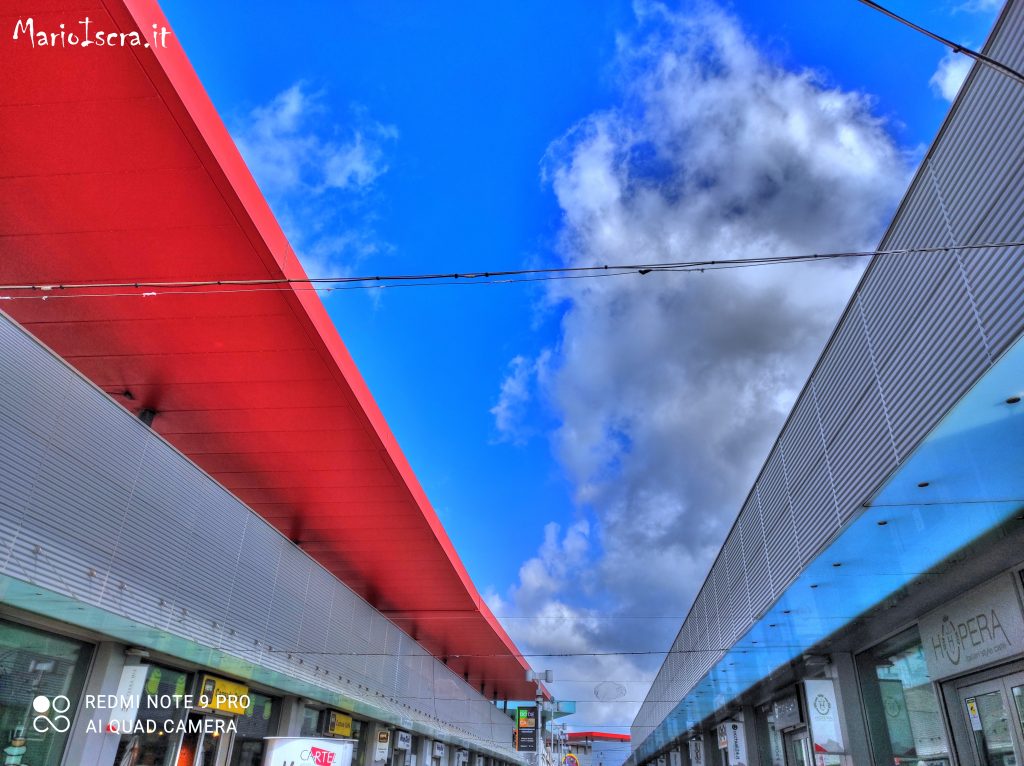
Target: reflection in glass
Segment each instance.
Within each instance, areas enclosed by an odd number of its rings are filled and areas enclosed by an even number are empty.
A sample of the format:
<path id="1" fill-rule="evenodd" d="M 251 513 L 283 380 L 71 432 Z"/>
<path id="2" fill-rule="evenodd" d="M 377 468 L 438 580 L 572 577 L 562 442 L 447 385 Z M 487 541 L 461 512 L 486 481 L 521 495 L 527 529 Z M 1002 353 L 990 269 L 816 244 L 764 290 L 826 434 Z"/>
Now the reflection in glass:
<path id="1" fill-rule="evenodd" d="M 979 751 L 982 755 L 985 766 L 1009 766 L 1015 763 L 1012 740 L 1009 727 L 1010 719 L 1000 690 L 977 695 L 974 699 L 981 725 L 981 731 L 974 731 Z"/>
<path id="2" fill-rule="evenodd" d="M 90 647 L 83 643 L 12 623 L 0 621 L 0 751 L 6 763 L 41 765 L 60 763 L 91 657 Z M 32 725 L 40 713 L 33 709 L 33 701 L 39 695 L 54 701 L 53 708 L 47 711 L 36 727 Z M 68 703 L 55 701 L 55 697 L 67 697 Z"/>
<path id="3" fill-rule="evenodd" d="M 938 702 L 928 674 L 923 649 L 918 630 L 915 626 L 856 657 L 872 749 L 873 763 L 877 766 L 886 766 L 915 759 L 931 766 L 949 766 L 950 760 Z"/>

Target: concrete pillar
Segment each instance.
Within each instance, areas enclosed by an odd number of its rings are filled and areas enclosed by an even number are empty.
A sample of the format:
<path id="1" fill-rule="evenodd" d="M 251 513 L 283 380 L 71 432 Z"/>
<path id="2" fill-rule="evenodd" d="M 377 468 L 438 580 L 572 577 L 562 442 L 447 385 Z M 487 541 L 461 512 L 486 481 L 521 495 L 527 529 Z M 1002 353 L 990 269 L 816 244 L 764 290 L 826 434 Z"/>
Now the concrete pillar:
<path id="1" fill-rule="evenodd" d="M 280 710 L 274 736 L 285 737 L 293 737 L 300 736 L 305 707 L 301 699 L 293 696 L 287 696 L 281 699 Z"/>
<path id="2" fill-rule="evenodd" d="M 382 760 L 375 760 L 375 754 L 378 738 L 378 734 L 383 731 L 389 731 L 390 727 L 384 724 L 378 723 L 373 723 L 369 725 L 369 729 L 363 761 L 363 766 L 385 766 L 389 763 L 393 742 L 389 742 L 388 750 L 385 756 Z"/>
<path id="3" fill-rule="evenodd" d="M 79 715 L 71 729 L 63 760 L 67 766 L 112 766 L 120 740 L 117 734 L 100 734 L 87 732 L 86 721 L 101 718 L 100 713 L 112 711 L 98 711 L 86 708 L 83 701 Z M 92 669 L 83 692 L 83 699 L 85 694 L 116 694 L 126 659 L 123 645 L 103 641 L 96 646 Z M 138 658 L 132 658 L 133 662 L 138 662 Z"/>
<path id="4" fill-rule="evenodd" d="M 744 735 L 748 760 L 746 766 L 762 766 L 763 762 L 761 758 L 757 740 L 756 713 L 754 706 L 742 706 L 741 713 L 741 719 L 744 725 Z"/>
<path id="5" fill-rule="evenodd" d="M 432 740 L 428 737 L 424 736 L 420 736 L 415 739 L 414 744 L 415 747 L 414 752 L 417 756 L 415 766 L 432 766 L 431 760 Z"/>
<path id="6" fill-rule="evenodd" d="M 870 762 L 871 754 L 866 725 L 862 712 L 863 708 L 860 690 L 853 655 L 849 653 L 835 653 L 831 655 L 832 662 L 829 667 L 829 674 L 833 681 L 835 688 L 837 705 L 839 709 L 839 722 L 847 754 L 844 758 L 844 763 L 852 765 Z"/>
<path id="7" fill-rule="evenodd" d="M 718 745 L 717 727 L 712 729 L 703 731 L 701 737 L 703 745 L 703 755 L 704 763 L 700 766 L 720 766 L 721 762 L 721 756 Z"/>

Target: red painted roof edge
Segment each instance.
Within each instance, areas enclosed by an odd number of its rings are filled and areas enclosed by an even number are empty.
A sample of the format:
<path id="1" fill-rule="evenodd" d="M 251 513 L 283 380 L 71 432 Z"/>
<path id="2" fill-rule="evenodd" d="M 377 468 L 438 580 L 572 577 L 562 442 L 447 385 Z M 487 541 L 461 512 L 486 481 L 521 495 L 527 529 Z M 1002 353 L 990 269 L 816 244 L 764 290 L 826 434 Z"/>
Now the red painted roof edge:
<path id="1" fill-rule="evenodd" d="M 251 223 L 263 245 L 255 250 L 270 256 L 274 262 L 267 264 L 269 273 L 278 270 L 287 278 L 305 278 L 306 274 L 264 197 L 175 35 L 170 34 L 167 48 L 132 48 L 150 77 L 154 77 L 154 65 L 166 77 L 169 93 L 157 77 L 152 80 L 173 113 L 177 102 L 183 111 L 175 115 L 190 144 L 200 155 L 206 150 L 224 175 L 223 180 L 212 177 L 229 205 Z M 347 385 L 390 462 L 422 514 L 462 582 L 467 594 L 501 641 L 525 669 L 529 668 L 519 651 L 479 594 L 431 505 L 316 292 L 311 290 L 293 291 L 294 295 L 323 346 Z M 139 29 L 150 29 L 154 23 L 171 28 L 156 0 L 103 0 L 108 11 L 118 23 L 126 22 Z M 204 146 L 197 146 L 194 138 L 199 138 Z M 239 220 L 245 230 L 246 220 Z M 127 19 L 119 10 L 127 11 Z"/>
<path id="2" fill-rule="evenodd" d="M 626 742 L 630 741 L 630 734 L 624 734 L 605 732 L 587 731 L 585 732 L 569 732 L 568 737 L 569 741 L 574 741 L 586 739 L 617 741 L 622 741 Z"/>

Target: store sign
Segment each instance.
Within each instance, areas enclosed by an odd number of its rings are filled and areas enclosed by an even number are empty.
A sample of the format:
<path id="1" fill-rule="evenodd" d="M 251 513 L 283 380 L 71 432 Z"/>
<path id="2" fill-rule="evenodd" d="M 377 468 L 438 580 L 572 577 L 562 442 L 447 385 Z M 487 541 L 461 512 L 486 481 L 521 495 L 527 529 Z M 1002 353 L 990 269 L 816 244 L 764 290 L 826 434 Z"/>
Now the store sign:
<path id="1" fill-rule="evenodd" d="M 205 675 L 201 677 L 199 700 L 199 707 L 239 715 L 244 715 L 248 709 L 250 701 L 248 686 L 210 675 Z"/>
<path id="2" fill-rule="evenodd" d="M 517 729 L 518 733 L 517 744 L 517 750 L 521 752 L 537 752 L 537 723 L 536 708 L 530 707 L 521 707 L 517 709 Z"/>
<path id="3" fill-rule="evenodd" d="M 412 744 L 412 737 L 411 733 L 404 731 L 397 731 L 396 734 L 395 748 L 398 750 L 403 750 L 407 751 L 411 750 Z"/>
<path id="4" fill-rule="evenodd" d="M 580 766 L 580 762 L 577 756 L 573 753 L 568 753 L 563 757 L 562 762 L 563 766 Z"/>
<path id="5" fill-rule="evenodd" d="M 333 739 L 298 738 L 286 737 L 271 737 L 264 739 L 265 747 L 262 766 L 352 766 L 353 742 Z"/>
<path id="6" fill-rule="evenodd" d="M 150 665 L 134 664 L 123 667 L 116 694 L 116 698 L 119 704 L 112 712 L 111 720 L 116 720 L 120 731 L 132 732 L 134 729 Z"/>
<path id="7" fill-rule="evenodd" d="M 390 732 L 385 729 L 378 730 L 374 749 L 374 761 L 378 762 L 387 760 L 390 748 Z"/>
<path id="8" fill-rule="evenodd" d="M 727 752 L 727 763 L 731 766 L 747 766 L 748 762 L 746 744 L 743 724 L 735 721 L 726 721 L 718 725 L 719 748 Z"/>
<path id="9" fill-rule="evenodd" d="M 921 618 L 919 626 L 930 678 L 935 681 L 1018 655 L 1024 646 L 1024 617 L 1010 576 L 1003 576 L 994 581 L 975 589 Z"/>
<path id="10" fill-rule="evenodd" d="M 484 760 L 484 756 L 480 754 L 477 754 L 475 760 L 475 766 L 484 766 L 485 761 Z"/>
<path id="11" fill-rule="evenodd" d="M 845 752 L 839 721 L 839 713 L 833 680 L 806 680 L 804 685 L 813 751 L 817 754 L 840 754 Z"/>
<path id="12" fill-rule="evenodd" d="M 444 743 L 435 741 L 433 744 L 432 755 L 436 758 L 443 758 L 445 755 L 445 747 Z"/>
<path id="13" fill-rule="evenodd" d="M 690 761 L 693 766 L 704 766 L 705 762 L 703 756 L 703 742 L 699 739 L 692 739 L 688 741 L 688 746 Z"/>
<path id="14" fill-rule="evenodd" d="M 802 721 L 799 702 L 797 696 L 794 694 L 783 698 L 774 702 L 772 710 L 776 729 L 780 731 L 784 729 L 799 725 Z"/>
<path id="15" fill-rule="evenodd" d="M 681 759 L 681 753 L 677 750 L 673 750 L 669 752 L 669 766 L 682 766 Z"/>
<path id="16" fill-rule="evenodd" d="M 353 721 L 352 717 L 340 712 L 334 711 L 329 711 L 327 717 L 325 730 L 324 734 L 331 734 L 337 736 L 348 737 L 352 736 Z"/>

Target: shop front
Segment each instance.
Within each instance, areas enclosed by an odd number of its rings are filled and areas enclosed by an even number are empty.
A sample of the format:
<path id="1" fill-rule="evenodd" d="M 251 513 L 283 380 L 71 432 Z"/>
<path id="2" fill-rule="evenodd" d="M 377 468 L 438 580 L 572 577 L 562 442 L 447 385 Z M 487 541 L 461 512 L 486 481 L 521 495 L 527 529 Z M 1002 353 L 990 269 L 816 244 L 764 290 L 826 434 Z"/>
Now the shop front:
<path id="1" fill-rule="evenodd" d="M 1020 596 L 1020 572 L 1005 573 L 921 616 L 918 622 L 858 656 L 857 664 L 874 764 L 913 764 L 919 766 L 1019 766 L 1024 763 L 1024 617 Z"/>
<path id="2" fill-rule="evenodd" d="M 17 766 L 59 763 L 80 703 L 93 652 L 93 645 L 46 631 L 0 619 L 0 762 Z"/>

